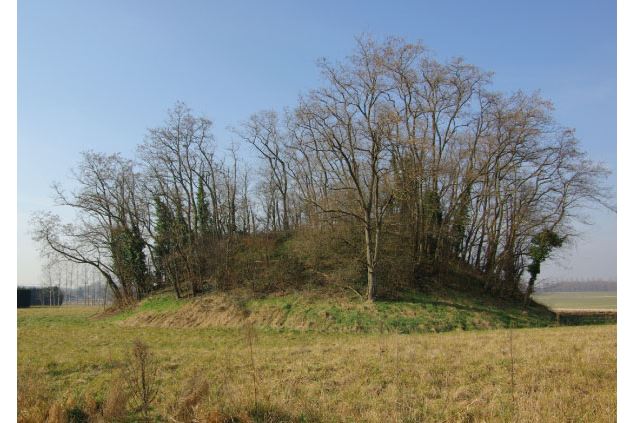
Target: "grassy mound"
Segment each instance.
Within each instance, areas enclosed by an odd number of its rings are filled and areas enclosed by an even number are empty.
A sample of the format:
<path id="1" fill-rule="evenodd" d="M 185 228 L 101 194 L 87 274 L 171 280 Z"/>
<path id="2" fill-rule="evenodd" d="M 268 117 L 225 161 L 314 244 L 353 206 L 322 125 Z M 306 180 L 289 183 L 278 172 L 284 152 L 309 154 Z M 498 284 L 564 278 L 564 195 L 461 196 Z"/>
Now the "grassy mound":
<path id="1" fill-rule="evenodd" d="M 514 327 L 540 327 L 553 325 L 555 321 L 553 313 L 543 306 L 535 304 L 526 309 L 517 304 L 458 291 L 448 291 L 433 294 L 411 293 L 397 301 L 378 301 L 368 303 L 357 298 L 311 291 L 288 293 L 257 297 L 244 292 L 214 293 L 193 299 L 177 300 L 170 294 L 162 294 L 150 297 L 141 302 L 137 308 L 121 313 L 115 317 L 122 325 L 132 327 L 241 327 L 249 323 L 260 329 L 352 333 L 418 333 Z"/>

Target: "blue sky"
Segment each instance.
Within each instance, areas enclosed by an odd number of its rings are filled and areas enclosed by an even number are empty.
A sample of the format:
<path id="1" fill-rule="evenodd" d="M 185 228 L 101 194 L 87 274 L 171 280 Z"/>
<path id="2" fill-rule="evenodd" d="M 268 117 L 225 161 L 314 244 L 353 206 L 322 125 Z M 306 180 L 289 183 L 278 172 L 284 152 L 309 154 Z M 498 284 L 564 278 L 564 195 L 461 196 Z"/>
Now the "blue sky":
<path id="1" fill-rule="evenodd" d="M 37 250 L 28 233 L 28 219 L 32 211 L 53 208 L 50 185 L 54 180 L 64 182 L 83 149 L 132 154 L 148 128 L 162 124 L 166 110 L 178 100 L 184 101 L 196 112 L 209 116 L 215 123 L 215 134 L 221 148 L 231 144 L 231 134 L 226 130 L 260 109 L 292 106 L 300 93 L 320 84 L 317 58 L 341 59 L 352 50 L 355 36 L 365 32 L 381 38 L 389 34 L 423 42 L 440 60 L 462 55 L 467 61 L 495 73 L 494 87 L 503 92 L 537 90 L 554 102 L 556 119 L 562 124 L 573 128 L 592 157 L 616 170 L 616 5 L 609 1 L 541 1 L 521 2 L 499 1 L 363 1 L 277 2 L 205 1 L 64 1 L 18 0 L 18 284 L 37 284 L 40 266 Z M 585 235 L 542 272 L 545 277 L 616 277 L 616 214 L 598 209 L 589 213 L 595 225 L 582 228 Z M 615 174 L 609 181 L 615 187 Z"/>

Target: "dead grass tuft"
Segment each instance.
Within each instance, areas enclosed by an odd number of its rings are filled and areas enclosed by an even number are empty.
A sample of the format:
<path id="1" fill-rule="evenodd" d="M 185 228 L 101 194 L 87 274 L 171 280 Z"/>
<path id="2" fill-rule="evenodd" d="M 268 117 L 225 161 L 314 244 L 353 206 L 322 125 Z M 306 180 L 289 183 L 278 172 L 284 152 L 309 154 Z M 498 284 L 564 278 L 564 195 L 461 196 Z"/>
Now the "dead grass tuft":
<path id="1" fill-rule="evenodd" d="M 111 386 L 104 401 L 102 412 L 102 416 L 105 421 L 114 422 L 120 421 L 126 416 L 127 412 L 128 396 L 122 387 L 124 382 L 120 380 L 116 380 Z"/>
<path id="2" fill-rule="evenodd" d="M 176 420 L 182 422 L 189 422 L 194 421 L 195 417 L 199 414 L 199 408 L 201 404 L 209 396 L 209 383 L 199 371 L 188 378 L 183 388 L 172 407 L 171 413 Z"/>
<path id="3" fill-rule="evenodd" d="M 47 415 L 46 419 L 46 423 L 66 423 L 67 420 L 65 411 L 63 406 L 58 402 L 54 402 L 49 409 Z"/>
<path id="4" fill-rule="evenodd" d="M 30 372 L 18 376 L 17 406 L 18 410 L 17 423 L 38 423 L 46 421 L 48 412 L 48 396 L 41 383 L 37 383 L 35 377 Z"/>

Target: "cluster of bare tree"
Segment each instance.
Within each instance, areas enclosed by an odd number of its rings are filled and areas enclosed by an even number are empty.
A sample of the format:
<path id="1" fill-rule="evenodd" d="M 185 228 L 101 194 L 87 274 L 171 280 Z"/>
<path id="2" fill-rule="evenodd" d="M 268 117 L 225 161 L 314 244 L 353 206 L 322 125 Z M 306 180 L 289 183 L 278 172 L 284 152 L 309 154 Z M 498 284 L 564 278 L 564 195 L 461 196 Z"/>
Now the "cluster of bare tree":
<path id="1" fill-rule="evenodd" d="M 458 59 L 443 64 L 430 56 L 422 46 L 391 38 L 382 43 L 366 38 L 358 40 L 356 52 L 343 63 L 320 62 L 326 84 L 302 97 L 296 107 L 280 116 L 274 111 L 259 112 L 233 130 L 236 135 L 263 158 L 259 181 L 238 158 L 235 147 L 226 155 L 216 154 L 211 121 L 194 115 L 181 103 L 171 110 L 164 125 L 149 132 L 134 161 L 115 154 L 85 153 L 74 175 L 77 189 L 69 194 L 56 186 L 58 201 L 79 211 L 76 223 L 64 225 L 51 213 L 36 216 L 35 238 L 70 261 L 94 266 L 103 275 L 118 301 L 124 302 L 139 298 L 156 286 L 171 285 L 178 296 L 198 294 L 214 279 L 220 287 L 236 273 L 236 255 L 270 234 L 314 242 L 312 252 L 283 249 L 308 270 L 329 280 L 322 263 L 325 254 L 340 254 L 344 247 L 356 271 L 363 269 L 367 298 L 372 301 L 378 287 L 384 289 L 443 275 L 456 269 L 468 271 L 496 295 L 518 295 L 521 277 L 533 258 L 534 274 L 553 248 L 573 234 L 572 223 L 582 207 L 596 201 L 606 205 L 610 197 L 600 183 L 608 171 L 587 158 L 572 132 L 553 121 L 551 104 L 537 95 L 496 93 L 489 88 L 491 75 Z M 256 255 L 239 264 L 243 267 L 271 259 L 269 252 L 262 260 Z M 542 239 L 555 239 L 553 246 L 539 246 Z"/>

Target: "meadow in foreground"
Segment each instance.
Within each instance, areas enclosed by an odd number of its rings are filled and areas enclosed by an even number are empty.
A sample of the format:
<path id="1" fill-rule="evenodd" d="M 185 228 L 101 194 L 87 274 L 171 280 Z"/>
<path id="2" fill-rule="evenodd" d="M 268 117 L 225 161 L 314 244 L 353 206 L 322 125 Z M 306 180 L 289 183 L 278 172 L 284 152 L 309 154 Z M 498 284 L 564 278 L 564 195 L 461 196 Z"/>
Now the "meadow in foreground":
<path id="1" fill-rule="evenodd" d="M 135 411 L 123 376 L 134 340 L 139 339 L 149 346 L 157 365 L 158 393 L 150 408 L 150 421 L 368 421 L 372 422 L 417 421 L 616 421 L 616 329 L 614 325 L 482 331 L 455 331 L 439 334 L 348 334 L 241 329 L 130 327 L 115 317 L 97 316 L 99 309 L 64 307 L 18 310 L 18 422 L 63 421 L 141 421 L 141 414 Z"/>

